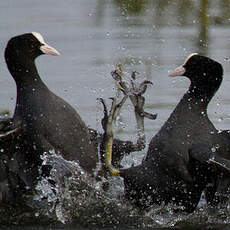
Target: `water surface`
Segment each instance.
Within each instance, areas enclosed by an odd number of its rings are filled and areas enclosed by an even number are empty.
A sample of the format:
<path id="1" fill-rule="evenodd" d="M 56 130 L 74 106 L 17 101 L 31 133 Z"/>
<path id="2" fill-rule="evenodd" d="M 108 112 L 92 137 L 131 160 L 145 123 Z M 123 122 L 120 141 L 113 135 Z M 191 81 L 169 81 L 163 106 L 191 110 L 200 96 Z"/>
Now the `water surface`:
<path id="1" fill-rule="evenodd" d="M 183 62 L 190 53 L 197 52 L 208 56 L 222 63 L 224 70 L 224 80 L 219 90 L 209 106 L 209 116 L 218 129 L 230 129 L 230 58 L 229 1 L 220 1 L 217 5 L 215 1 L 210 1 L 209 8 L 203 10 L 197 1 L 153 1 L 143 0 L 135 4 L 131 1 L 101 0 L 67 1 L 45 0 L 36 1 L 24 0 L 8 0 L 0 2 L 1 15 L 0 36 L 0 109 L 8 109 L 13 112 L 16 98 L 15 85 L 7 69 L 4 59 L 4 49 L 10 37 L 27 32 L 34 31 L 40 32 L 48 43 L 56 48 L 62 55 L 58 57 L 48 56 L 42 56 L 37 59 L 37 64 L 41 77 L 45 81 L 49 88 L 69 102 L 79 112 L 86 124 L 93 128 L 101 130 L 102 108 L 95 99 L 99 97 L 106 99 L 115 94 L 114 85 L 109 72 L 114 69 L 117 64 L 121 63 L 124 71 L 128 76 L 133 70 L 139 71 L 139 79 L 146 78 L 152 81 L 154 85 L 148 89 L 146 96 L 146 110 L 153 113 L 158 113 L 158 120 L 145 122 L 147 141 L 157 132 L 174 108 L 186 90 L 189 84 L 188 80 L 182 77 L 168 78 L 168 72 Z M 136 127 L 132 108 L 128 103 L 122 111 L 121 122 L 116 135 L 125 139 L 135 140 Z M 134 161 L 142 159 L 144 152 L 132 155 Z M 207 21 L 201 21 L 201 13 L 206 12 Z"/>

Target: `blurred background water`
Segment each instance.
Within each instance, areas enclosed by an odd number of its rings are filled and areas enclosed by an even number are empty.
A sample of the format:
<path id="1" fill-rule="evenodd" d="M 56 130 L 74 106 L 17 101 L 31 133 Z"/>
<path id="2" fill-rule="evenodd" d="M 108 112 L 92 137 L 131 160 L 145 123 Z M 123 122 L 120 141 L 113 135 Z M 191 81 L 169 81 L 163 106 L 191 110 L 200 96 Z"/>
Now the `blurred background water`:
<path id="1" fill-rule="evenodd" d="M 15 84 L 8 71 L 4 59 L 4 49 L 10 37 L 27 32 L 35 31 L 40 32 L 48 43 L 56 48 L 62 55 L 58 57 L 42 56 L 37 59 L 37 65 L 41 77 L 52 91 L 62 97 L 78 110 L 86 124 L 93 128 L 101 130 L 102 107 L 95 99 L 99 97 L 107 99 L 115 94 L 113 79 L 110 76 L 110 71 L 114 70 L 117 64 L 122 64 L 124 73 L 128 75 L 134 70 L 139 72 L 138 79 L 147 78 L 155 84 L 146 92 L 146 110 L 153 113 L 158 113 L 158 118 L 154 121 L 145 120 L 147 143 L 166 120 L 186 90 L 189 84 L 188 80 L 183 77 L 173 78 L 168 78 L 168 72 L 177 66 L 183 63 L 185 58 L 191 53 L 196 52 L 210 57 L 220 62 L 224 69 L 224 82 L 209 106 L 209 116 L 218 129 L 230 129 L 230 33 L 230 0 L 196 0 L 153 0 L 68 0 L 64 1 L 56 0 L 42 0 L 38 1 L 24 0 L 9 0 L 0 2 L 0 109 L 8 109 L 13 113 L 16 97 Z M 136 137 L 135 121 L 131 105 L 127 104 L 122 111 L 119 128 L 116 135 L 122 138 L 135 141 Z M 143 158 L 143 152 L 138 156 L 134 154 L 134 159 Z"/>

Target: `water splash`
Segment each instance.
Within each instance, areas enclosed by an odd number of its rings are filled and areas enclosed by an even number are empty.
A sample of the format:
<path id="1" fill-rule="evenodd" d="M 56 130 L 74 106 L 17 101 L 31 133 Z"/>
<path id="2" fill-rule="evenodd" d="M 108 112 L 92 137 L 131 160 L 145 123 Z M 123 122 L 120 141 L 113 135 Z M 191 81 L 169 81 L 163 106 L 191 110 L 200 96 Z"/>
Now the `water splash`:
<path id="1" fill-rule="evenodd" d="M 123 185 L 121 179 L 110 179 L 109 182 L 111 186 L 107 192 L 103 191 L 102 186 L 102 182 L 89 175 L 76 163 L 71 161 L 67 161 L 54 153 L 43 154 L 43 166 L 46 165 L 52 166 L 49 177 L 43 177 L 38 183 L 36 187 L 36 194 L 34 197 L 34 201 L 38 210 L 35 215 L 39 216 L 44 215 L 54 220 L 60 221 L 62 223 L 76 223 L 82 226 L 112 226 L 117 225 L 140 226 L 149 221 L 153 222 L 149 217 L 141 215 L 138 210 L 134 208 L 129 204 L 124 202 L 122 194 L 123 194 Z"/>
<path id="2" fill-rule="evenodd" d="M 76 162 L 68 161 L 64 160 L 61 156 L 57 155 L 53 152 L 43 154 L 42 158 L 43 162 L 41 168 L 44 166 L 49 166 L 51 167 L 49 176 L 41 177 L 36 187 L 35 192 L 30 200 L 26 200 L 28 205 L 33 208 L 33 225 L 37 221 L 39 224 L 52 222 L 84 227 L 88 228 L 97 227 L 137 228 L 154 227 L 160 228 L 167 227 L 181 227 L 196 226 L 202 224 L 230 224 L 230 213 L 229 202 L 226 202 L 225 207 L 212 208 L 208 207 L 206 203 L 201 204 L 194 213 L 190 214 L 184 213 L 182 208 L 169 204 L 167 205 L 163 204 L 160 206 L 154 205 L 144 210 L 140 210 L 124 200 L 123 195 L 123 180 L 119 178 L 108 178 L 109 188 L 106 192 L 102 189 L 104 180 L 98 180 L 85 172 Z M 15 215 L 22 216 L 22 209 L 20 207 L 12 219 L 8 218 L 10 223 L 15 222 Z M 4 217 L 4 210 L 0 206 L 0 222 Z M 26 220 L 24 217 L 20 219 Z"/>

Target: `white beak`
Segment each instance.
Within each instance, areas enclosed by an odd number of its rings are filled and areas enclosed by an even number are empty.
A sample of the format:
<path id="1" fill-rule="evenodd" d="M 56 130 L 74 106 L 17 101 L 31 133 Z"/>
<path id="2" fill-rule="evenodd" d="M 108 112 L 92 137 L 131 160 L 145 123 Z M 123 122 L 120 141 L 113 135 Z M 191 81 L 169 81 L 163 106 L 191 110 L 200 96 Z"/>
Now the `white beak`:
<path id="1" fill-rule="evenodd" d="M 56 49 L 52 47 L 45 43 L 42 45 L 41 44 L 40 50 L 45 54 L 54 55 L 55 56 L 59 56 L 60 54 Z"/>

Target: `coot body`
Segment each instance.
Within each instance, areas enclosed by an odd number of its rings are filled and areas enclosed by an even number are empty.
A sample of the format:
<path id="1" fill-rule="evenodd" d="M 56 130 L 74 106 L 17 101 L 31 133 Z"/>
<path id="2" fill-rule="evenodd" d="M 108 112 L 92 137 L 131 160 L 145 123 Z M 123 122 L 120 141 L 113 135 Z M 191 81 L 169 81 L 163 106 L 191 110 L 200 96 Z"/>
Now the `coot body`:
<path id="1" fill-rule="evenodd" d="M 57 154 L 61 154 L 65 159 L 77 161 L 85 171 L 91 172 L 95 169 L 97 161 L 96 146 L 90 141 L 90 137 L 88 129 L 78 113 L 65 101 L 50 91 L 40 77 L 35 64 L 35 59 L 39 56 L 43 54 L 59 55 L 58 51 L 46 44 L 41 34 L 34 32 L 14 37 L 10 39 L 5 50 L 5 58 L 9 70 L 16 83 L 17 89 L 17 98 L 13 121 L 16 124 L 21 122 L 26 138 L 24 142 L 28 150 L 26 154 L 32 163 L 34 158 L 39 158 L 40 154 L 54 150 Z"/>
<path id="2" fill-rule="evenodd" d="M 220 135 L 208 117 L 207 110 L 208 104 L 218 89 L 222 81 L 223 70 L 221 65 L 212 59 L 196 54 L 192 54 L 187 59 L 184 64 L 171 73 L 171 76 L 183 75 L 189 78 L 191 82 L 190 87 L 165 123 L 160 130 L 152 139 L 149 146 L 147 154 L 141 165 L 124 170 L 120 173 L 124 178 L 126 197 L 142 207 L 153 203 L 172 202 L 182 206 L 189 212 L 193 211 L 196 207 L 200 199 L 201 193 L 209 182 L 213 183 L 213 175 L 215 175 L 215 170 L 207 165 L 205 160 L 201 159 L 203 151 L 207 150 L 210 158 L 213 148 L 218 147 L 219 153 L 229 153 L 229 145 Z M 198 160 L 192 157 L 194 155 L 194 149 L 198 156 Z M 193 150 L 192 156 L 190 154 Z"/>

